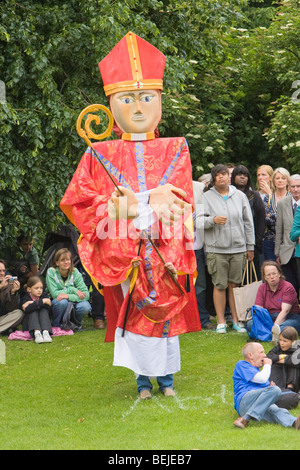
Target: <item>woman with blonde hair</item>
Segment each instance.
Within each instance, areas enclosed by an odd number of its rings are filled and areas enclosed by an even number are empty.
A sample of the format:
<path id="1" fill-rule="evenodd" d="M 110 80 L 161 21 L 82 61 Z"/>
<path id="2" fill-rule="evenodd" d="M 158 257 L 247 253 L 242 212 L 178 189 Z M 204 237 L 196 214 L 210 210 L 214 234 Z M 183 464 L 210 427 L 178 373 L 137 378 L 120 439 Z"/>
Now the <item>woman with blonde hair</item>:
<path id="1" fill-rule="evenodd" d="M 262 198 L 266 195 L 267 195 L 271 194 L 273 187 L 272 182 L 273 168 L 269 165 L 262 165 L 258 167 L 256 175 L 257 179 L 257 183 L 256 186 L 259 193 Z"/>
<path id="2" fill-rule="evenodd" d="M 271 181 L 273 187 L 273 191 L 269 194 L 263 197 L 263 201 L 265 206 L 266 216 L 266 229 L 264 241 L 264 260 L 272 260 L 276 261 L 276 257 L 274 252 L 275 244 L 276 221 L 277 215 L 277 204 L 279 200 L 286 196 L 290 194 L 288 189 L 290 180 L 290 173 L 285 168 L 279 167 L 274 170 Z"/>
<path id="3" fill-rule="evenodd" d="M 288 170 L 282 167 L 278 167 L 273 172 L 271 181 L 274 189 L 273 190 L 276 196 L 277 201 L 278 200 L 285 196 L 289 194 L 289 192 L 290 174 Z"/>

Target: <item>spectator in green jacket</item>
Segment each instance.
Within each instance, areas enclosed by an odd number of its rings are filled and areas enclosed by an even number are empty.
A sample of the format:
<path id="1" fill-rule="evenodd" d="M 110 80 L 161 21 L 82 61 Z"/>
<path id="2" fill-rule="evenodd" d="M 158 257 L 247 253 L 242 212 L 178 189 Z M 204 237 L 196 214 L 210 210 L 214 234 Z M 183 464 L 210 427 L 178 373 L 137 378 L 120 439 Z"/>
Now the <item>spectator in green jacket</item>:
<path id="1" fill-rule="evenodd" d="M 52 326 L 61 326 L 62 320 L 70 301 L 74 304 L 76 319 L 81 323 L 83 316 L 89 314 L 91 310 L 91 306 L 89 302 L 89 292 L 81 274 L 78 269 L 73 266 L 73 262 L 71 256 L 71 252 L 66 248 L 62 248 L 55 253 L 53 261 L 53 266 L 47 270 L 46 281 L 48 291 L 52 300 Z"/>

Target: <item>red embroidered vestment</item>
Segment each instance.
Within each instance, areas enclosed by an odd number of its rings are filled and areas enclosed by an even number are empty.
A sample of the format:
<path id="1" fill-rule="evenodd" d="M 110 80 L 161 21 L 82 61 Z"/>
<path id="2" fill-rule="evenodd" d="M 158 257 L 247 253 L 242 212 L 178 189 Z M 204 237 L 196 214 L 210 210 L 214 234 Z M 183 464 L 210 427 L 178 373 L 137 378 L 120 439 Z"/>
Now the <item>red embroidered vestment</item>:
<path id="1" fill-rule="evenodd" d="M 82 264 L 90 275 L 103 286 L 108 326 L 106 341 L 112 340 L 115 326 L 123 326 L 127 297 L 124 301 L 120 284 L 131 275 L 133 261 L 139 259 L 141 262 L 133 293 L 126 325 L 126 330 L 147 336 L 171 336 L 201 329 L 193 285 L 192 278 L 196 271 L 196 263 L 191 235 L 185 226 L 183 217 L 171 228 L 157 222 L 151 228 L 150 235 L 165 261 L 173 263 L 179 274 L 179 283 L 184 286 L 188 273 L 191 291 L 182 295 L 170 276 L 147 238 L 143 240 L 138 256 L 141 232 L 135 228 L 132 220 L 113 221 L 108 217 L 107 204 L 114 189 L 114 185 L 96 158 L 100 159 L 119 185 L 126 187 L 137 193 L 146 191 L 168 183 L 185 190 L 187 194 L 186 201 L 193 204 L 193 190 L 190 158 L 187 144 L 185 138 L 159 138 L 154 140 L 134 142 L 121 140 L 101 142 L 94 144 L 97 156 L 89 147 L 83 156 L 60 204 L 61 209 L 78 229 L 82 235 L 78 248 Z"/>

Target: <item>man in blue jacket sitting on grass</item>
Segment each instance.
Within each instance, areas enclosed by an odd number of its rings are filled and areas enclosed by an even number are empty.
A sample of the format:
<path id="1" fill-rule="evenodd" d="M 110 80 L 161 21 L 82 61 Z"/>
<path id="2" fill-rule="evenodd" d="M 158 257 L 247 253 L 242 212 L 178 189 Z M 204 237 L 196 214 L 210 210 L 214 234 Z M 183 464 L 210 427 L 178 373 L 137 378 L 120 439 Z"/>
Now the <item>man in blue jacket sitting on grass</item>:
<path id="1" fill-rule="evenodd" d="M 264 420 L 271 423 L 278 423 L 285 427 L 293 427 L 296 429 L 300 429 L 300 414 L 297 418 L 284 408 L 280 408 L 275 404 L 281 396 L 281 389 L 273 382 L 269 381 L 272 361 L 267 358 L 263 347 L 260 343 L 250 342 L 244 346 L 242 352 L 244 360 L 241 360 L 236 364 L 233 375 L 234 389 L 234 406 L 240 417 L 235 420 L 234 425 L 239 428 L 244 429 L 248 424 L 250 420 L 254 420 L 259 421 Z"/>

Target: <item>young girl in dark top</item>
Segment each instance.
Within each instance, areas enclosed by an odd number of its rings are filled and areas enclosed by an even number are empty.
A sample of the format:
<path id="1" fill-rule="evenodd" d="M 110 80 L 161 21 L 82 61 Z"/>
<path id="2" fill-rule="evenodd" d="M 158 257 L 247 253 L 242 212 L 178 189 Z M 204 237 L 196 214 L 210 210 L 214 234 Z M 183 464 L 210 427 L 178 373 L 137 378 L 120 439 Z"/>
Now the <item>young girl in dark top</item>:
<path id="1" fill-rule="evenodd" d="M 26 292 L 21 300 L 22 308 L 25 314 L 22 324 L 23 331 L 29 331 L 32 337 L 34 337 L 36 343 L 52 342 L 51 336 L 52 330 L 49 314 L 51 306 L 51 301 L 45 293 L 43 289 L 43 284 L 40 278 L 36 276 L 33 276 L 28 279 L 26 286 Z"/>
<path id="2" fill-rule="evenodd" d="M 270 380 L 274 381 L 282 390 L 288 389 L 295 392 L 299 392 L 300 384 L 299 380 L 300 376 L 300 345 L 298 341 L 298 333 L 296 329 L 292 327 L 286 327 L 281 332 L 279 338 L 279 342 L 267 355 L 272 361 Z"/>

